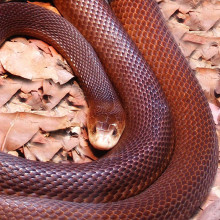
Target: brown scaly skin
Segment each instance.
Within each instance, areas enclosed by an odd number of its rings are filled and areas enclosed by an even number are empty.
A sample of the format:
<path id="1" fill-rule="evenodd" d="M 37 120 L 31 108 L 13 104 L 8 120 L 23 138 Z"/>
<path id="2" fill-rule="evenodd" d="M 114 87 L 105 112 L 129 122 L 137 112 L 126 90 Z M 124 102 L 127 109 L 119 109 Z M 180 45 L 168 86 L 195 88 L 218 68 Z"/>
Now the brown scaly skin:
<path id="1" fill-rule="evenodd" d="M 0 188 L 1 192 L 8 195 L 0 195 L 0 215 L 1 219 L 97 219 L 188 219 L 197 209 L 207 194 L 216 172 L 218 157 L 217 141 L 213 121 L 205 98 L 187 63 L 166 28 L 165 23 L 155 2 L 151 0 L 121 1 L 112 1 L 112 6 L 116 14 L 120 14 L 121 18 L 132 18 L 135 22 L 123 21 L 129 28 L 129 34 L 143 37 L 138 46 L 143 49 L 142 53 L 149 55 L 148 61 L 162 86 L 170 107 L 175 130 L 175 150 L 169 166 L 163 173 L 172 152 L 169 116 L 163 94 L 154 77 L 140 54 L 117 21 L 104 1 L 90 0 L 77 0 L 73 1 L 55 1 L 58 8 L 66 15 L 71 15 L 75 24 L 92 44 L 112 81 L 123 103 L 127 118 L 125 131 L 119 143 L 105 158 L 93 163 L 69 167 L 65 165 L 57 165 L 28 162 L 1 153 Z M 43 24 L 48 22 L 44 18 L 53 19 L 49 23 L 56 27 L 57 17 L 49 13 L 45 13 L 36 7 L 28 8 L 15 5 L 11 8 L 0 5 L 0 17 L 4 16 L 7 23 L 11 18 L 21 16 L 23 20 L 30 13 L 34 23 L 42 19 Z M 59 31 L 58 42 L 65 46 L 65 40 L 71 41 L 65 38 L 69 33 L 69 29 L 65 32 Z M 138 29 L 138 25 L 144 25 L 143 15 L 150 19 L 146 29 L 142 26 Z M 156 179 L 157 179 L 148 189 L 144 187 Z M 35 196 L 44 195 L 42 199 L 25 196 Z M 0 33 L 1 39 L 5 37 L 3 33 L 1 28 Z M 49 30 L 55 27 L 42 26 Z M 45 36 L 44 40 L 54 43 Z M 97 202 L 115 201 L 108 203 L 96 203 Z M 68 201 L 59 201 L 54 199 L 64 199 Z M 129 12 L 135 14 L 134 19 Z M 144 45 L 146 39 L 149 45 Z M 135 26 L 129 26 L 132 22 Z M 29 34 L 34 35 L 32 30 Z M 40 34 L 35 36 L 41 38 Z M 131 197 L 125 200 L 126 196 Z M 23 24 L 27 26 L 27 21 Z M 50 32 L 54 36 L 54 31 Z M 70 11 L 75 8 L 74 12 Z"/>

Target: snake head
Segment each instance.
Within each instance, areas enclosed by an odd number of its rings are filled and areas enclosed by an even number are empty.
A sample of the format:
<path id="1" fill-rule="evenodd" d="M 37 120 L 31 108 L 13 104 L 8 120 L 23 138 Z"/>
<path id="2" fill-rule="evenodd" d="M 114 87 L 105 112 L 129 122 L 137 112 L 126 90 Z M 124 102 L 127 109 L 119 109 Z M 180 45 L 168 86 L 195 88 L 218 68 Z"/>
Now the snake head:
<path id="1" fill-rule="evenodd" d="M 88 119 L 88 126 L 87 124 L 88 130 L 89 140 L 93 147 L 100 150 L 109 150 L 115 146 L 119 140 L 123 132 L 125 125 L 124 115 L 119 121 L 119 118 L 112 115 L 111 115 L 107 117 L 101 117 L 101 116 L 93 118 Z"/>

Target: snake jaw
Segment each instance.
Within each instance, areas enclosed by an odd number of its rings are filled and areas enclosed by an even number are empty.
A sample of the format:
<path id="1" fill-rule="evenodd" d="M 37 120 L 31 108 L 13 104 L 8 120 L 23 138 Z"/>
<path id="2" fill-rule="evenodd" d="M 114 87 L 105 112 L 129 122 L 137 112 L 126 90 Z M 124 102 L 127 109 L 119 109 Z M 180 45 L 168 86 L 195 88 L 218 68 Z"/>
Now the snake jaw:
<path id="1" fill-rule="evenodd" d="M 101 150 L 109 150 L 115 146 L 119 140 L 121 135 L 120 128 L 115 124 L 109 124 L 101 122 L 97 122 L 96 125 L 94 125 L 93 129 L 89 129 L 89 139 L 94 148 Z"/>

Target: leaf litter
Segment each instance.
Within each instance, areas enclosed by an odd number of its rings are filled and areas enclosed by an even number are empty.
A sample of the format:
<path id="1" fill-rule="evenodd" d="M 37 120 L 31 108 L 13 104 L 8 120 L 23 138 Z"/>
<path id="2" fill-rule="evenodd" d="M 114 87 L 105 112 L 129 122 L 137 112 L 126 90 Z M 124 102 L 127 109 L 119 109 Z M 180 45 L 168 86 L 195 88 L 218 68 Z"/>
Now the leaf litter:
<path id="1" fill-rule="evenodd" d="M 74 162 L 76 163 L 89 162 L 97 159 L 88 142 L 88 136 L 86 132 L 86 119 L 88 112 L 88 107 L 83 93 L 76 81 L 75 81 L 73 73 L 64 59 L 58 54 L 54 48 L 39 40 L 19 37 L 6 41 L 0 50 L 0 117 L 1 123 L 0 134 L 1 150 L 17 156 L 22 156 L 28 159 L 41 161 L 45 162 L 49 161 L 58 162 Z"/>

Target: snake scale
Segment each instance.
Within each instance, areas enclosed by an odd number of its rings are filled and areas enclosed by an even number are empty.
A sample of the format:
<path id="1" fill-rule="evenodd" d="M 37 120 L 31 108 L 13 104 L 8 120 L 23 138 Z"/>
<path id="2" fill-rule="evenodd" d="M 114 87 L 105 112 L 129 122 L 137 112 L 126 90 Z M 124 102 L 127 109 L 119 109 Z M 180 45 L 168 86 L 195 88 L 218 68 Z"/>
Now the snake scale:
<path id="1" fill-rule="evenodd" d="M 112 102 L 121 100 L 126 116 L 126 126 L 119 143 L 100 160 L 86 164 L 73 165 L 32 162 L 0 152 L 0 219 L 179 219 L 187 219 L 192 216 L 199 207 L 207 194 L 213 181 L 216 171 L 218 159 L 218 150 L 214 124 L 206 99 L 193 73 L 167 28 L 158 6 L 154 0 L 113 0 L 108 3 L 103 0 L 71 0 L 67 1 L 55 0 L 55 5 L 60 11 L 78 30 L 73 27 L 69 22 L 55 14 L 37 6 L 24 3 L 0 3 L 0 44 L 13 35 L 25 35 L 41 39 L 53 45 L 67 60 L 82 85 L 90 105 L 100 112 Z M 116 93 L 109 93 L 107 87 L 112 88 L 104 72 L 108 74 Z M 104 105 L 97 105 L 99 100 L 104 101 Z M 117 110 L 120 105 L 113 105 Z"/>

